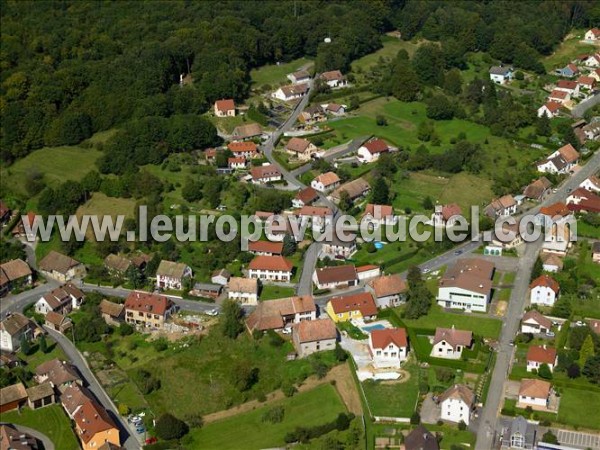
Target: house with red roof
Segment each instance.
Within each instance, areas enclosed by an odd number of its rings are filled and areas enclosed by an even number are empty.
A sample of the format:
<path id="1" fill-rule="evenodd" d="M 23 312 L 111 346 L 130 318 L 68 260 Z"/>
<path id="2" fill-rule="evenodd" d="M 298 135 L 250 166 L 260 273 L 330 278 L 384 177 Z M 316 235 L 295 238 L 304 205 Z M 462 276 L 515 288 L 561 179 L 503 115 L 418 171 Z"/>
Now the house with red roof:
<path id="1" fill-rule="evenodd" d="M 588 41 L 595 41 L 600 40 L 600 29 L 596 27 L 595 27 L 585 32 L 584 39 Z"/>
<path id="2" fill-rule="evenodd" d="M 232 153 L 234 157 L 250 159 L 255 158 L 259 156 L 257 145 L 251 141 L 243 141 L 239 142 L 231 142 L 226 146 Z"/>
<path id="3" fill-rule="evenodd" d="M 330 289 L 355 286 L 358 284 L 358 276 L 354 265 L 343 265 L 341 266 L 336 266 L 316 268 L 313 274 L 312 280 L 318 289 Z"/>
<path id="4" fill-rule="evenodd" d="M 596 78 L 589 76 L 580 76 L 577 81 L 579 87 L 585 89 L 589 91 L 593 90 L 596 82 Z"/>
<path id="5" fill-rule="evenodd" d="M 587 67 L 595 68 L 600 66 L 600 52 L 588 56 L 584 62 L 584 65 Z"/>
<path id="6" fill-rule="evenodd" d="M 539 311 L 532 309 L 523 316 L 521 320 L 521 333 L 528 333 L 535 334 L 546 333 L 550 331 L 552 327 L 552 321 L 543 315 Z"/>
<path id="7" fill-rule="evenodd" d="M 369 163 L 378 160 L 380 155 L 390 151 L 390 146 L 383 140 L 378 138 L 374 138 L 365 143 L 358 149 L 357 153 L 359 161 L 363 163 Z"/>
<path id="8" fill-rule="evenodd" d="M 137 327 L 143 328 L 162 329 L 170 315 L 175 312 L 177 308 L 173 301 L 162 295 L 146 292 L 138 291 L 134 291 L 129 294 L 124 305 L 126 322 Z"/>
<path id="9" fill-rule="evenodd" d="M 568 92 L 561 90 L 555 89 L 550 93 L 548 97 L 548 101 L 558 102 L 559 103 L 564 105 L 567 102 L 571 99 L 571 94 Z"/>
<path id="10" fill-rule="evenodd" d="M 384 329 L 378 329 L 372 330 L 369 334 L 369 351 L 373 360 L 373 364 L 375 368 L 400 368 L 401 363 L 407 359 L 409 350 L 406 329 L 402 328 L 388 328 Z"/>
<path id="11" fill-rule="evenodd" d="M 575 165 L 577 165 L 580 156 L 576 149 L 570 144 L 566 144 L 551 154 L 545 159 L 537 163 L 537 171 L 545 173 L 550 173 L 565 174 L 572 170 Z"/>
<path id="12" fill-rule="evenodd" d="M 330 208 L 321 206 L 304 206 L 296 212 L 300 222 L 300 226 L 312 226 L 313 229 L 323 230 L 326 226 L 330 224 L 333 218 L 333 213 Z"/>
<path id="13" fill-rule="evenodd" d="M 560 286 L 558 282 L 545 273 L 531 282 L 530 286 L 530 304 L 538 304 L 544 306 L 553 306 L 559 295 L 560 290 Z"/>
<path id="14" fill-rule="evenodd" d="M 585 212 L 600 213 L 600 196 L 583 188 L 579 188 L 570 193 L 566 200 L 569 210 L 575 212 Z"/>
<path id="15" fill-rule="evenodd" d="M 259 240 L 260 241 L 248 241 L 248 251 L 256 255 L 273 256 L 281 255 L 283 251 L 283 242 L 275 242 Z"/>
<path id="16" fill-rule="evenodd" d="M 455 329 L 453 324 L 452 328 L 436 328 L 435 334 L 432 341 L 432 350 L 430 355 L 433 357 L 448 359 L 460 359 L 463 349 L 472 347 L 473 335 L 471 331 L 461 330 Z"/>
<path id="17" fill-rule="evenodd" d="M 347 78 L 342 75 L 341 71 L 337 70 L 331 70 L 333 71 L 324 72 L 318 77 L 322 80 L 331 88 L 343 87 L 348 84 Z"/>
<path id="18" fill-rule="evenodd" d="M 371 320 L 377 315 L 378 311 L 376 304 L 371 293 L 367 292 L 361 293 L 334 297 L 328 301 L 326 308 L 328 314 L 334 322 L 344 322 L 352 320 Z"/>
<path id="19" fill-rule="evenodd" d="M 214 105 L 214 113 L 216 117 L 233 117 L 236 115 L 235 104 L 233 99 L 222 99 L 216 101 Z"/>
<path id="20" fill-rule="evenodd" d="M 248 277 L 260 280 L 271 281 L 290 282 L 292 275 L 293 263 L 283 256 L 264 256 L 260 255 L 255 257 L 248 265 Z"/>
<path id="21" fill-rule="evenodd" d="M 366 205 L 365 210 L 362 217 L 362 221 L 366 221 L 366 223 L 372 224 L 376 228 L 382 225 L 388 226 L 392 226 L 396 225 L 398 221 L 398 217 L 394 213 L 393 207 L 390 205 L 386 205 L 372 204 L 370 203 Z"/>
<path id="22" fill-rule="evenodd" d="M 247 169 L 247 161 L 245 157 L 231 157 L 229 158 L 228 159 L 228 167 L 233 170 Z"/>
<path id="23" fill-rule="evenodd" d="M 312 188 L 318 191 L 327 192 L 336 188 L 339 186 L 341 181 L 337 174 L 333 172 L 327 172 L 318 176 L 312 180 L 311 185 Z"/>
<path id="24" fill-rule="evenodd" d="M 261 184 L 273 182 L 282 180 L 282 175 L 279 169 L 276 165 L 272 164 L 267 164 L 262 166 L 254 167 L 250 170 L 251 174 L 252 182 L 256 184 Z"/>
<path id="25" fill-rule="evenodd" d="M 545 114 L 549 118 L 554 118 L 558 115 L 562 106 L 561 102 L 548 101 L 537 110 L 537 116 L 542 118 Z"/>
<path id="26" fill-rule="evenodd" d="M 318 199 L 318 192 L 314 188 L 309 186 L 299 191 L 296 195 L 292 201 L 292 206 L 295 208 L 301 208 L 305 206 L 311 205 L 314 201 Z"/>
<path id="27" fill-rule="evenodd" d="M 408 288 L 406 283 L 399 274 L 392 274 L 377 277 L 368 283 L 367 288 L 374 295 L 378 308 L 384 308 L 398 306 L 405 301 L 406 293 Z"/>
<path id="28" fill-rule="evenodd" d="M 527 372 L 531 372 L 534 370 L 538 371 L 542 364 L 547 364 L 552 372 L 557 362 L 557 352 L 555 348 L 544 345 L 541 346 L 533 346 L 529 347 L 526 358 L 527 362 Z"/>
<path id="29" fill-rule="evenodd" d="M 299 357 L 304 357 L 320 351 L 334 350 L 337 339 L 337 330 L 333 321 L 327 318 L 316 320 L 306 320 L 294 325 L 292 329 L 292 340 Z"/>
<path id="30" fill-rule="evenodd" d="M 435 227 L 449 227 L 454 225 L 458 219 L 457 216 L 462 216 L 462 211 L 459 205 L 455 203 L 444 205 L 436 205 L 433 213 L 431 219 Z"/>
<path id="31" fill-rule="evenodd" d="M 558 80 L 555 86 L 555 91 L 562 91 L 567 93 L 571 96 L 577 95 L 579 92 L 579 82 L 572 80 Z"/>

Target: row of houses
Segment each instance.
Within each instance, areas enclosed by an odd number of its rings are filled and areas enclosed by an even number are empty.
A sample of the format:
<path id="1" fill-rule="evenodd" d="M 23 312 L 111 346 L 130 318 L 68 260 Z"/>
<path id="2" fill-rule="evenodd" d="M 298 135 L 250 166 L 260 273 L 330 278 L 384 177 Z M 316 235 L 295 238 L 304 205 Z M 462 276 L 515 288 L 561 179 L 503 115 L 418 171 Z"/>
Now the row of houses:
<path id="1" fill-rule="evenodd" d="M 272 98 L 283 101 L 291 101 L 299 99 L 305 96 L 309 92 L 311 78 L 310 74 L 304 70 L 300 70 L 287 76 L 292 84 L 281 86 L 271 94 Z M 328 86 L 331 88 L 339 88 L 347 86 L 348 84 L 347 78 L 338 70 L 325 72 L 320 74 L 318 78 Z"/>

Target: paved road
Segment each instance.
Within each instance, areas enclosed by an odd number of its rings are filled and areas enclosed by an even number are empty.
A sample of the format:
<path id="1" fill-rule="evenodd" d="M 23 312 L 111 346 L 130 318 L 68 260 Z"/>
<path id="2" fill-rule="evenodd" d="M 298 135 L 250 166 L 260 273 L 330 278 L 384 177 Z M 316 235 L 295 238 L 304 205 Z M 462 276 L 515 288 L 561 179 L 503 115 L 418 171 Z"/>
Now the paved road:
<path id="1" fill-rule="evenodd" d="M 44 450 L 55 450 L 54 443 L 45 435 L 37 430 L 22 425 L 14 424 L 10 424 L 18 431 L 23 433 L 27 433 L 35 438 L 39 441 L 42 442 Z M 9 422 L 0 422 L 0 424 L 5 424 Z"/>
<path id="2" fill-rule="evenodd" d="M 75 365 L 86 382 L 89 389 L 118 425 L 120 429 L 120 436 L 123 447 L 132 450 L 141 448 L 139 443 L 130 430 L 127 423 L 119 414 L 116 406 L 104 390 L 89 367 L 85 359 L 72 342 L 60 333 L 44 326 L 44 328 L 50 336 L 56 341 L 70 361 Z"/>
<path id="3" fill-rule="evenodd" d="M 480 416 L 480 425 L 477 436 L 476 450 L 490 450 L 493 446 L 498 426 L 498 416 L 503 396 L 503 385 L 508 376 L 513 349 L 509 342 L 516 336 L 520 319 L 526 306 L 528 289 L 532 269 L 543 242 L 540 238 L 537 242 L 526 243 L 525 254 L 520 258 L 517 272 L 507 312 L 505 317 L 498 347 L 497 359 L 490 383 L 488 395 Z M 600 152 L 596 152 L 580 170 L 561 185 L 558 190 L 534 208 L 525 213 L 530 214 L 536 214 L 542 206 L 546 206 L 558 201 L 564 201 L 570 191 L 576 188 L 581 182 L 600 169 Z"/>
<path id="4" fill-rule="evenodd" d="M 571 111 L 571 115 L 575 118 L 581 118 L 588 109 L 591 108 L 600 102 L 600 94 L 597 94 L 589 99 L 580 103 L 574 107 Z"/>

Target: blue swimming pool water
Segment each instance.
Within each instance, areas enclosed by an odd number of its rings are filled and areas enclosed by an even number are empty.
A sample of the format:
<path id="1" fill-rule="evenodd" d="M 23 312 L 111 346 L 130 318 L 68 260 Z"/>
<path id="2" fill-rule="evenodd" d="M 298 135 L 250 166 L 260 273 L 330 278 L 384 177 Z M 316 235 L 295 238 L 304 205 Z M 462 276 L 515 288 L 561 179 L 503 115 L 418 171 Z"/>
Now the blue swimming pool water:
<path id="1" fill-rule="evenodd" d="M 373 331 L 374 330 L 379 330 L 387 328 L 384 325 L 380 324 L 376 324 L 372 325 L 363 327 L 363 330 L 369 332 Z"/>
<path id="2" fill-rule="evenodd" d="M 382 249 L 384 245 L 382 242 L 376 241 L 374 244 L 375 248 L 378 249 Z"/>

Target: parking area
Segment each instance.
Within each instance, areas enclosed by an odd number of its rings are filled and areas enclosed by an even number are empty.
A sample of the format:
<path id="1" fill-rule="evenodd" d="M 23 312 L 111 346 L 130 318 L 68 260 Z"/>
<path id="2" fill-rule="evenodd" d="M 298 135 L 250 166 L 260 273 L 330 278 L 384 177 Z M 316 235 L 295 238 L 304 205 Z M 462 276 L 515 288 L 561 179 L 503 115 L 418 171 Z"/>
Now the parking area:
<path id="1" fill-rule="evenodd" d="M 594 450 L 600 450 L 600 435 L 564 430 L 556 430 L 556 435 L 559 441 L 562 445 L 573 446 L 577 448 L 586 449 L 590 448 Z"/>

